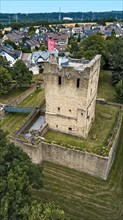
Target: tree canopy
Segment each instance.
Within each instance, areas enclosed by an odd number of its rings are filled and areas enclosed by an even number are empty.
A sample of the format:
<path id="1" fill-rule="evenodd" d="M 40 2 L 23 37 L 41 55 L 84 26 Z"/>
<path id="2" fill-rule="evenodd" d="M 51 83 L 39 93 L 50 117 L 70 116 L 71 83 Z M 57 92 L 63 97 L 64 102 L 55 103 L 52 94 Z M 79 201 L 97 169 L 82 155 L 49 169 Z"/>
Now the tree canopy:
<path id="1" fill-rule="evenodd" d="M 18 86 L 22 87 L 23 86 L 29 85 L 31 84 L 32 76 L 32 72 L 30 71 L 29 70 L 26 66 L 26 64 L 21 60 L 17 60 L 15 64 L 13 66 L 12 76 L 13 80 L 15 80 Z"/>
<path id="2" fill-rule="evenodd" d="M 7 69 L 3 67 L 0 67 L 0 95 L 4 95 L 8 93 L 11 87 L 12 80 L 11 75 Z"/>
<path id="3" fill-rule="evenodd" d="M 16 147 L 12 144 L 8 143 L 6 138 L 6 134 L 0 130 L 0 205 L 1 203 L 0 212 L 0 219 L 5 220 L 69 220 L 65 216 L 64 211 L 57 206 L 53 203 L 47 203 L 45 204 L 34 199 L 32 195 L 32 190 L 36 189 L 36 190 L 40 189 L 43 185 L 42 180 L 42 167 L 40 164 L 36 165 L 32 163 L 29 157 L 21 149 Z"/>

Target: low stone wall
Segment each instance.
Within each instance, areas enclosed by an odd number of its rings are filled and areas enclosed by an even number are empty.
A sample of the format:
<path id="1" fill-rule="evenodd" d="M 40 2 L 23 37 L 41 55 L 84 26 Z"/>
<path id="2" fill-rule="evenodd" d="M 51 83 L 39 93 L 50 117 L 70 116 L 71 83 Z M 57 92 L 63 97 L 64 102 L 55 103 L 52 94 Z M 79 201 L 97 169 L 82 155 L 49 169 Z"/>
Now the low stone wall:
<path id="1" fill-rule="evenodd" d="M 3 109 L 0 109 L 0 119 L 2 119 L 4 117 L 5 113 Z"/>
<path id="2" fill-rule="evenodd" d="M 20 104 L 20 103 L 32 93 L 36 90 L 36 85 L 31 86 L 28 90 L 27 90 L 15 98 L 11 100 L 11 104 L 16 105 Z"/>
<path id="3" fill-rule="evenodd" d="M 18 131 L 15 132 L 14 135 L 21 135 L 24 131 L 30 124 L 33 120 L 39 113 L 40 112 L 40 108 L 37 109 L 37 107 L 28 117 L 26 121 L 18 130 Z"/>
<path id="4" fill-rule="evenodd" d="M 99 98 L 97 100 L 96 98 L 96 103 L 103 105 L 107 105 L 121 108 L 123 107 L 123 105 L 118 103 L 113 102 L 112 104 L 112 102 L 108 102 L 103 99 Z"/>
<path id="5" fill-rule="evenodd" d="M 106 179 L 110 171 L 114 161 L 117 148 L 119 138 L 122 124 L 122 116 L 119 123 L 119 127 L 116 134 L 115 138 L 113 142 L 113 144 L 109 153 L 108 161 L 106 173 Z"/>

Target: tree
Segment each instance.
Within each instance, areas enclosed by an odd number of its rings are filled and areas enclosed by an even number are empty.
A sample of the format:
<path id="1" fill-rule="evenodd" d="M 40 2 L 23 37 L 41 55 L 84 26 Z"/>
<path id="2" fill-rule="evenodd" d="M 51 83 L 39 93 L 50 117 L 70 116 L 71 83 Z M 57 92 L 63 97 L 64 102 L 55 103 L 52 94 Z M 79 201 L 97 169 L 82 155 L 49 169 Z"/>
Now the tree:
<path id="1" fill-rule="evenodd" d="M 46 49 L 46 46 L 45 45 L 41 45 L 40 49 L 43 51 L 47 50 Z"/>
<path id="2" fill-rule="evenodd" d="M 75 27 L 79 27 L 79 24 L 77 23 L 76 22 Z"/>
<path id="3" fill-rule="evenodd" d="M 51 203 L 45 203 L 45 204 L 40 202 L 34 201 L 33 201 L 30 207 L 26 206 L 22 211 L 22 212 L 25 217 L 25 219 L 32 220 L 69 220 L 69 218 L 65 216 L 65 214 L 63 210 L 53 202 Z"/>
<path id="4" fill-rule="evenodd" d="M 100 54 L 102 55 L 102 66 L 106 65 L 106 64 L 109 54 L 107 47 L 106 40 L 104 39 L 103 38 L 100 34 L 91 34 L 93 35 L 89 35 L 88 38 L 83 39 L 80 43 L 80 47 L 83 49 L 84 53 L 84 57 L 87 59 L 92 59 L 95 55 Z"/>
<path id="5" fill-rule="evenodd" d="M 11 87 L 12 81 L 11 75 L 8 70 L 3 67 L 0 67 L 0 95 L 4 95 L 8 93 Z"/>
<path id="6" fill-rule="evenodd" d="M 117 83 L 116 88 L 117 95 L 116 98 L 118 102 L 123 103 L 123 80 L 121 80 Z"/>
<path id="7" fill-rule="evenodd" d="M 5 57 L 0 56 L 0 67 L 3 67 L 7 69 L 11 69 L 9 68 L 10 66 L 10 64 Z"/>
<path id="8" fill-rule="evenodd" d="M 58 206 L 53 203 L 47 203 L 45 204 L 36 200 L 34 200 L 31 193 L 33 189 L 40 189 L 42 186 L 42 167 L 40 164 L 36 165 L 32 163 L 29 157 L 21 149 L 14 146 L 14 144 L 9 144 L 6 138 L 6 134 L 0 130 L 0 205 L 1 203 L 0 210 L 0 219 L 5 220 L 67 220 L 70 218 L 66 218 L 63 210 Z"/>
<path id="9" fill-rule="evenodd" d="M 12 40 L 8 39 L 4 41 L 4 45 L 10 44 L 8 45 L 10 45 L 16 50 L 19 48 L 17 46 Z"/>
<path id="10" fill-rule="evenodd" d="M 29 85 L 31 84 L 32 76 L 32 72 L 30 71 L 29 70 L 26 66 L 26 64 L 21 60 L 17 60 L 15 64 L 13 66 L 12 76 L 13 80 L 15 80 L 17 84 L 17 86 L 21 86 L 20 87 L 24 86 Z"/>
<path id="11" fill-rule="evenodd" d="M 30 208 L 32 199 L 31 192 L 32 187 L 33 189 L 37 189 L 37 186 L 41 188 L 42 186 L 42 169 L 41 165 L 34 165 L 26 154 L 12 144 L 7 143 L 6 136 L 0 129 L 0 200 L 1 204 L 0 211 L 0 219 L 4 219 L 2 220 L 8 219 L 10 220 L 25 219 L 21 212 L 22 209 L 28 205 Z"/>
<path id="12" fill-rule="evenodd" d="M 119 82 L 123 77 L 123 41 L 122 37 L 120 40 L 120 38 L 118 39 L 113 36 L 110 40 L 107 41 L 107 45 L 109 53 L 110 53 L 109 62 L 109 67 L 112 71 L 112 80 L 113 84 L 115 84 Z"/>
<path id="13" fill-rule="evenodd" d="M 3 36 L 3 34 L 1 30 L 0 31 L 0 38 L 4 37 Z"/>

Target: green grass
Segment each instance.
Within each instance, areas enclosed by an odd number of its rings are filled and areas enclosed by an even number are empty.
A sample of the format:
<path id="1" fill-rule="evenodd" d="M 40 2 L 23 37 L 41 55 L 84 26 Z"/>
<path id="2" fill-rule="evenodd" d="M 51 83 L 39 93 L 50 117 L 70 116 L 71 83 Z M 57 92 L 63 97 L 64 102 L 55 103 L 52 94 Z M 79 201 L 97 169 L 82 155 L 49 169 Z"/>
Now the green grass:
<path id="1" fill-rule="evenodd" d="M 107 101 L 114 102 L 116 102 L 116 92 L 115 88 L 112 84 L 112 80 L 111 71 L 106 71 L 102 70 L 100 73 L 100 78 L 98 86 L 97 98 L 103 98 Z"/>
<path id="2" fill-rule="evenodd" d="M 68 147 L 81 150 L 86 150 L 86 151 L 95 153 L 101 155 L 108 155 L 109 150 L 106 145 L 107 145 L 107 140 L 114 126 L 119 109 L 116 107 L 109 106 L 105 105 L 106 106 L 97 104 L 96 109 L 96 116 L 95 121 L 94 121 L 88 136 L 87 140 L 86 140 L 69 135 L 54 131 L 50 130 L 46 133 L 44 137 L 46 142 L 52 142 Z M 94 140 L 94 135 L 97 138 L 95 139 Z"/>
<path id="3" fill-rule="evenodd" d="M 11 135 L 23 124 L 26 119 L 28 115 L 29 114 L 19 113 L 7 113 L 5 117 L 0 122 L 0 128 L 4 130 L 5 131 L 9 131 L 7 132 Z M 44 90 L 36 90 L 36 91 L 26 98 L 20 105 L 22 107 L 35 107 L 39 105 L 43 102 L 44 98 Z"/>
<path id="4" fill-rule="evenodd" d="M 44 187 L 42 189 L 33 191 L 33 196 L 39 200 L 44 202 L 48 202 L 53 201 L 57 204 L 61 206 L 61 207 L 65 212 L 67 216 L 71 217 L 72 220 L 123 220 L 123 140 L 122 136 L 123 132 L 123 125 L 120 138 L 116 157 L 115 162 L 108 178 L 106 181 L 93 177 L 84 173 L 81 173 L 65 167 L 47 162 L 44 162 L 43 165 L 44 169 L 43 170 L 44 177 L 43 179 L 44 183 Z"/>
<path id="5" fill-rule="evenodd" d="M 30 95 L 25 99 L 23 100 L 19 106 L 24 107 L 35 107 L 40 105 L 44 100 L 45 99 L 44 90 L 40 89 L 37 90 Z"/>
<path id="6" fill-rule="evenodd" d="M 19 113 L 7 113 L 5 117 L 5 118 L 0 121 L 0 128 L 5 131 L 6 131 L 11 135 L 21 126 L 26 119 L 28 115 L 29 114 Z"/>
<path id="7" fill-rule="evenodd" d="M 30 88 L 15 88 L 17 89 L 13 89 L 9 91 L 9 94 L 2 96 L 0 96 L 0 103 L 7 104 L 11 102 L 13 98 L 14 98 L 18 96 L 22 93 L 26 91 L 26 90 Z"/>
<path id="8" fill-rule="evenodd" d="M 39 82 L 43 81 L 43 74 L 37 74 L 32 76 L 32 81 L 35 82 Z"/>

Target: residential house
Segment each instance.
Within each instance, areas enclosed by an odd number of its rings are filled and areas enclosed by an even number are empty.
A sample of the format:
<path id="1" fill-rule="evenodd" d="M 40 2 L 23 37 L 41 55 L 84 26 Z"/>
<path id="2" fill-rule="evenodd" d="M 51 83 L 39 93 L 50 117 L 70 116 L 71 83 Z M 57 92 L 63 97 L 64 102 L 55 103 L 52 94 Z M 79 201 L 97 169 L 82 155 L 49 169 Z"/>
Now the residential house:
<path id="1" fill-rule="evenodd" d="M 12 50 L 11 50 L 4 46 L 0 46 L 0 56 L 2 56 L 6 58 L 8 62 L 9 60 L 10 63 L 11 68 L 17 60 L 20 59 L 21 59 L 22 55 L 22 51 Z"/>
<path id="2" fill-rule="evenodd" d="M 36 40 L 37 41 L 41 44 L 45 44 L 46 46 L 47 42 L 47 34 L 45 33 L 38 33 L 40 34 L 35 34 L 31 35 L 30 39 L 32 40 Z"/>
<path id="3" fill-rule="evenodd" d="M 34 51 L 37 46 L 39 48 L 40 47 L 40 43 L 36 40 L 32 40 L 30 39 L 25 41 L 25 46 L 28 46 L 26 47 L 32 51 L 33 49 Z"/>
<path id="4" fill-rule="evenodd" d="M 31 60 L 31 64 L 34 64 L 38 66 L 39 67 L 41 67 L 43 62 L 49 61 L 49 58 L 51 54 L 54 54 L 55 57 L 58 57 L 58 51 L 59 50 L 55 49 L 52 51 L 47 51 L 49 50 L 41 51 L 37 51 L 32 53 Z"/>
<path id="5" fill-rule="evenodd" d="M 51 38 L 54 42 L 55 40 L 55 48 L 61 53 L 65 52 L 66 50 L 67 45 L 68 43 L 68 39 L 69 35 L 67 34 L 62 33 L 58 32 L 60 33 L 47 33 L 47 42 L 49 38 L 50 40 Z"/>
<path id="6" fill-rule="evenodd" d="M 56 58 L 56 60 L 58 56 L 58 52 L 55 48 L 53 51 L 49 51 L 47 50 L 43 51 L 39 51 L 33 52 L 31 56 L 30 57 L 30 63 L 29 61 L 27 65 L 29 68 L 33 73 L 34 74 L 38 74 L 39 72 L 39 70 L 42 66 L 43 68 L 43 63 L 46 62 L 48 62 L 50 58 L 51 55 L 54 55 Z"/>
<path id="7" fill-rule="evenodd" d="M 19 45 L 19 43 L 22 43 L 22 39 L 27 35 L 27 33 L 22 31 L 23 32 L 19 31 L 13 31 L 9 33 L 5 35 L 4 34 L 3 41 L 8 40 L 8 39 L 12 41 L 17 45 Z"/>

